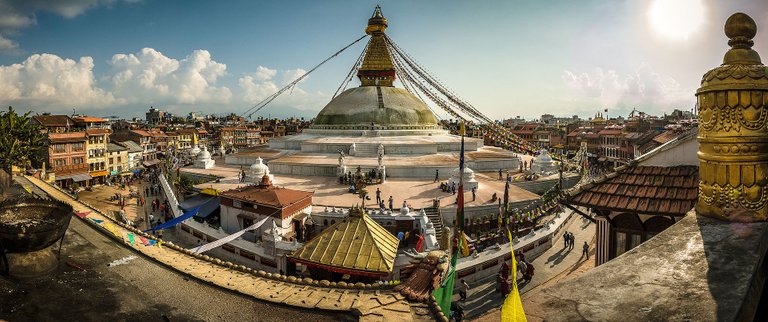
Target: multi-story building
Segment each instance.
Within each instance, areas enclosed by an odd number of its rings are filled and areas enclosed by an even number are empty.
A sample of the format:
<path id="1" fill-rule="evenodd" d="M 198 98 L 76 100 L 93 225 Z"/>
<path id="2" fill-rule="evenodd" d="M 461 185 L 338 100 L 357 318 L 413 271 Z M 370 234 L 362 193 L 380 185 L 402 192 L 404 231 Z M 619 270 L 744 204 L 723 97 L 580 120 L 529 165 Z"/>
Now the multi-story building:
<path id="1" fill-rule="evenodd" d="M 197 130 L 192 128 L 184 128 L 186 129 L 181 129 L 175 132 L 176 134 L 176 142 L 177 150 L 181 152 L 181 151 L 185 151 L 190 149 L 197 145 L 198 140 L 197 135 Z"/>
<path id="2" fill-rule="evenodd" d="M 68 132 L 74 130 L 78 130 L 73 119 L 66 115 L 59 115 L 44 114 L 32 116 L 31 123 L 36 124 L 43 126 L 46 133 L 61 133 Z"/>
<path id="3" fill-rule="evenodd" d="M 160 163 L 155 143 L 151 142 L 152 135 L 148 132 L 144 130 L 128 130 L 126 131 L 118 131 L 112 134 L 112 140 L 117 141 L 132 141 L 138 144 L 142 150 L 142 155 L 141 159 L 143 167 L 149 167 L 154 166 Z"/>
<path id="4" fill-rule="evenodd" d="M 129 175 L 133 173 L 130 172 L 131 164 L 127 147 L 114 143 L 108 143 L 107 149 L 108 153 L 107 157 L 110 176 L 120 176 L 124 174 Z"/>
<path id="5" fill-rule="evenodd" d="M 92 178 L 91 184 L 104 183 L 109 174 L 107 162 L 107 147 L 109 140 L 109 130 L 103 129 L 91 129 L 85 131 L 87 138 L 86 146 L 87 154 L 87 160 L 89 172 Z"/>
<path id="6" fill-rule="evenodd" d="M 151 106 L 149 110 L 146 114 L 146 121 L 148 125 L 154 126 L 159 124 L 163 122 L 164 121 L 166 112 L 157 109 L 152 106 Z"/>
<path id="7" fill-rule="evenodd" d="M 48 171 L 48 175 L 42 179 L 55 183 L 61 187 L 65 188 L 70 187 L 76 183 L 80 186 L 84 186 L 88 184 L 91 178 L 86 160 L 86 145 L 87 137 L 85 132 L 67 132 L 63 133 L 49 133 L 47 138 L 48 148 L 42 151 L 42 158 L 47 164 L 42 166 Z"/>
<path id="8" fill-rule="evenodd" d="M 140 145 L 133 141 L 126 141 L 116 142 L 127 149 L 128 161 L 128 169 L 134 172 L 140 171 L 142 168 L 142 158 L 144 150 Z"/>

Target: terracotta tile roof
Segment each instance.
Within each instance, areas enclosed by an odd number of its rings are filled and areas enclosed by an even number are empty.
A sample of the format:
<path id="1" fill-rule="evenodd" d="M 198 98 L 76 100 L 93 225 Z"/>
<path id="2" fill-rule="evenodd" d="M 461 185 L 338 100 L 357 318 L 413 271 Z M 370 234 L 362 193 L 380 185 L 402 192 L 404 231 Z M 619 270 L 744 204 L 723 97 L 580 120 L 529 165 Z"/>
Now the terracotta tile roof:
<path id="1" fill-rule="evenodd" d="M 75 142 L 82 142 L 86 141 L 86 137 L 85 132 L 69 132 L 65 133 L 49 133 L 48 136 L 49 141 L 54 143 Z"/>
<path id="2" fill-rule="evenodd" d="M 309 192 L 276 187 L 262 188 L 258 186 L 247 186 L 247 187 L 225 191 L 220 195 L 233 199 L 257 204 L 270 206 L 276 208 L 282 208 L 298 202 L 307 198 L 313 196 L 314 192 Z"/>
<path id="3" fill-rule="evenodd" d="M 57 127 L 74 126 L 75 124 L 74 120 L 69 117 L 70 116 L 64 115 L 37 115 L 32 117 L 35 120 L 40 124 L 47 127 Z"/>
<path id="4" fill-rule="evenodd" d="M 91 129 L 84 131 L 89 135 L 94 135 L 105 134 L 109 134 L 110 132 L 109 130 L 105 129 Z"/>
<path id="5" fill-rule="evenodd" d="M 288 258 L 295 262 L 299 262 L 337 272 L 362 275 L 386 276 L 392 272 L 399 242 L 397 238 L 373 220 L 366 214 L 351 214 L 341 221 L 327 228 L 314 238 L 292 253 Z"/>
<path id="6" fill-rule="evenodd" d="M 679 135 L 679 133 L 674 131 L 666 131 L 654 137 L 653 140 L 654 141 L 662 144 L 672 140 L 673 139 Z"/>
<path id="7" fill-rule="evenodd" d="M 151 136 L 147 131 L 141 130 L 132 130 L 130 131 L 141 136 L 145 137 L 149 137 Z"/>
<path id="8" fill-rule="evenodd" d="M 635 166 L 625 168 L 609 175 L 601 181 L 586 185 L 572 194 L 568 199 L 570 204 L 611 210 L 651 214 L 683 216 L 694 207 L 697 200 L 698 184 L 698 166 L 677 166 L 669 167 L 647 166 Z"/>
<path id="9" fill-rule="evenodd" d="M 86 116 L 84 117 L 77 117 L 72 119 L 76 121 L 77 122 L 87 122 L 92 123 L 107 122 L 107 120 L 103 118 L 102 118 Z"/>

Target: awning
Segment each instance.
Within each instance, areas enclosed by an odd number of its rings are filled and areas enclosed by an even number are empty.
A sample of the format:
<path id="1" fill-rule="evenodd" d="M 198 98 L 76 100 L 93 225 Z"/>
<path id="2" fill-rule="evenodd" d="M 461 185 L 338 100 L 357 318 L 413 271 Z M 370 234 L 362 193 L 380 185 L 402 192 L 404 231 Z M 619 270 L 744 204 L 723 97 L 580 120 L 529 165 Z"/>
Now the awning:
<path id="1" fill-rule="evenodd" d="M 199 212 L 194 216 L 200 218 L 205 218 L 219 210 L 220 204 L 220 199 L 219 197 L 202 194 L 199 194 L 188 198 L 179 204 L 179 208 L 185 212 L 200 206 Z"/>
<path id="2" fill-rule="evenodd" d="M 158 160 L 149 160 L 147 161 L 143 161 L 142 163 L 145 167 L 149 167 L 160 163 L 162 161 Z"/>
<path id="3" fill-rule="evenodd" d="M 109 171 L 108 171 L 104 170 L 106 171 L 100 171 L 90 172 L 90 174 L 92 177 L 96 177 L 105 176 L 109 175 Z"/>
<path id="4" fill-rule="evenodd" d="M 139 174 L 141 173 L 143 169 L 135 169 L 131 170 L 134 174 Z"/>
<path id="5" fill-rule="evenodd" d="M 125 171 L 119 174 L 122 176 L 129 176 L 134 175 L 134 172 L 129 171 Z"/>
<path id="6" fill-rule="evenodd" d="M 79 182 L 89 180 L 93 178 L 89 175 L 91 174 L 83 173 L 81 174 L 72 174 L 68 175 L 56 176 L 56 180 L 66 180 L 71 179 L 75 182 Z"/>
<path id="7" fill-rule="evenodd" d="M 110 176 L 114 176 L 119 174 L 119 172 L 117 171 L 110 171 Z"/>

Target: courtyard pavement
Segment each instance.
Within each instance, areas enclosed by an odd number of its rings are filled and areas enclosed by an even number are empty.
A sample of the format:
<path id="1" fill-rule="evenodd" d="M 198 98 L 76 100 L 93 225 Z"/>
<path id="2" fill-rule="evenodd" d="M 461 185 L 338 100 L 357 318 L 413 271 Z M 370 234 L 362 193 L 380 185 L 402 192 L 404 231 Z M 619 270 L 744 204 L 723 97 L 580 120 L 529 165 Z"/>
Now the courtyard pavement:
<path id="1" fill-rule="evenodd" d="M 585 240 L 590 244 L 590 253 L 589 262 L 594 260 L 594 249 L 595 225 L 585 218 L 577 214 L 572 214 L 572 218 L 568 222 L 566 227 L 554 241 L 552 247 L 531 261 L 530 259 L 526 259 L 534 265 L 535 271 L 533 279 L 527 283 L 520 281 L 518 285 L 524 303 L 528 292 L 536 289 L 543 284 L 562 274 L 568 274 L 574 271 L 588 260 L 582 253 L 582 247 Z M 481 321 L 498 321 L 500 317 L 500 309 L 505 298 L 497 290 L 496 275 L 476 283 L 471 283 L 465 304 L 465 316 L 469 319 L 476 319 L 482 316 Z M 563 242 L 563 234 L 567 230 L 575 235 L 575 244 L 573 249 L 565 248 Z M 518 274 L 518 278 L 522 278 L 522 274 Z M 459 299 L 457 294 L 454 299 Z"/>

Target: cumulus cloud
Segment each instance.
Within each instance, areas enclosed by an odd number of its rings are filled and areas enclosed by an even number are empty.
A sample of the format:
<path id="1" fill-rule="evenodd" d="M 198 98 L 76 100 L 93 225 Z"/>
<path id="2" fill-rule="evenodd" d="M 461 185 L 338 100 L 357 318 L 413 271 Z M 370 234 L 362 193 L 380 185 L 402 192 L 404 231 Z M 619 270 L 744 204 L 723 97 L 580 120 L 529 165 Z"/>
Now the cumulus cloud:
<path id="1" fill-rule="evenodd" d="M 243 92 L 243 99 L 248 104 L 255 104 L 276 92 L 283 87 L 306 73 L 306 71 L 300 68 L 280 71 L 259 65 L 255 73 L 245 75 L 238 80 L 239 85 Z M 306 77 L 294 87 L 281 95 L 272 105 L 279 105 L 288 106 L 302 110 L 319 110 L 330 99 L 329 95 L 319 92 L 308 92 L 297 86 L 309 78 Z"/>
<path id="2" fill-rule="evenodd" d="M 675 79 L 658 74 L 647 64 L 642 64 L 638 69 L 631 73 L 622 75 L 613 70 L 596 69 L 594 73 L 575 73 L 567 70 L 563 72 L 562 79 L 567 86 L 574 90 L 572 94 L 578 98 L 598 105 L 596 109 L 609 108 L 617 108 L 625 110 L 637 107 L 653 113 L 662 113 L 671 111 L 675 109 L 687 109 L 692 107 L 696 100 L 692 97 L 693 89 L 683 89 Z"/>
<path id="3" fill-rule="evenodd" d="M 210 53 L 206 50 L 196 50 L 181 60 L 168 57 L 152 48 L 145 48 L 137 53 L 129 54 L 117 54 L 113 56 L 109 63 L 113 68 L 110 80 L 115 95 L 126 98 L 127 102 L 153 104 L 183 104 L 206 103 L 228 103 L 232 95 L 230 89 L 224 86 L 217 87 L 216 83 L 218 79 L 226 74 L 226 65 L 212 60 Z"/>
<path id="4" fill-rule="evenodd" d="M 49 111 L 67 111 L 74 107 L 98 108 L 123 102 L 115 98 L 112 94 L 97 87 L 93 73 L 94 63 L 92 57 L 82 57 L 77 61 L 70 59 L 66 59 L 50 54 L 36 54 L 27 58 L 23 63 L 6 66 L 0 66 L 0 98 L 8 105 L 20 105 L 24 107 L 43 107 Z"/>

